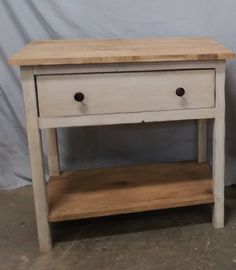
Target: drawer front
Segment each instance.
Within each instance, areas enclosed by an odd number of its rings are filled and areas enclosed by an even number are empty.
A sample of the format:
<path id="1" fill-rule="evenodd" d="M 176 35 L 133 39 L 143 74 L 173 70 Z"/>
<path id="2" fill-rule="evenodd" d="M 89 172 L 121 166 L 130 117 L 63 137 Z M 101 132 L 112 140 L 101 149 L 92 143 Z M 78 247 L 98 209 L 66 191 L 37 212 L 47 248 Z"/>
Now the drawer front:
<path id="1" fill-rule="evenodd" d="M 215 87 L 215 70 L 183 70 L 181 71 L 132 72 L 122 73 L 105 73 L 65 75 L 49 75 L 37 77 L 38 103 L 40 117 L 50 117 L 71 116 L 114 113 L 122 113 L 152 111 L 167 110 L 193 109 L 198 108 L 209 108 L 214 107 L 215 99 L 214 95 Z M 77 92 L 77 102 L 75 97 Z M 179 87 L 180 89 L 176 92 Z"/>

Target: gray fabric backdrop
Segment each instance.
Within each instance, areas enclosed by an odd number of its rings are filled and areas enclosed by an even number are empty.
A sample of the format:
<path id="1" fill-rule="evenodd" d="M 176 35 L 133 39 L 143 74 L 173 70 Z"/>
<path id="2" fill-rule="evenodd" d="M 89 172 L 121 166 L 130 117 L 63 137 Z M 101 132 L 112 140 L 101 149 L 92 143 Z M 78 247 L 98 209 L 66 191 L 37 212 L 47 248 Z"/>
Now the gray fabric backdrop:
<path id="1" fill-rule="evenodd" d="M 0 188 L 14 188 L 31 183 L 29 160 L 26 135 L 24 110 L 18 69 L 10 67 L 7 63 L 7 58 L 30 41 L 40 39 L 99 38 L 122 38 L 172 36 L 211 36 L 236 51 L 236 0 L 230 0 L 127 0 L 25 0 L 0 0 L 0 142 Z M 141 163 L 179 160 L 196 158 L 196 122 L 177 122 L 167 124 L 159 123 L 140 125 L 130 125 L 63 129 L 59 130 L 59 138 L 62 169 L 70 169 Z M 236 183 L 236 135 L 234 126 L 236 115 L 235 105 L 236 101 L 236 61 L 228 62 L 226 89 L 227 115 L 226 173 L 226 184 Z M 211 124 L 209 126 L 209 145 L 211 145 Z"/>

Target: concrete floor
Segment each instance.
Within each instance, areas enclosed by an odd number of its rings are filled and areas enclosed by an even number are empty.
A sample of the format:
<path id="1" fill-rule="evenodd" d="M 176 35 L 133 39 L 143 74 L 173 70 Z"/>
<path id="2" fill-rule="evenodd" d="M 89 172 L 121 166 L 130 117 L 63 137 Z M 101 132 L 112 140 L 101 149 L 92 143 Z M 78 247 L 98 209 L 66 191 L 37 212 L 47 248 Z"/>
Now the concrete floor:
<path id="1" fill-rule="evenodd" d="M 219 270 L 236 269 L 236 187 L 226 188 L 226 228 L 219 230 L 213 230 L 211 223 L 211 206 L 198 206 L 119 216 L 53 224 L 52 228 L 53 236 L 55 242 L 53 251 L 48 253 L 40 254 L 38 250 L 32 192 L 31 186 L 17 190 L 0 192 L 0 270 L 7 270 L 11 269 L 56 270 L 78 269 L 89 270 L 184 270 L 212 269 Z"/>

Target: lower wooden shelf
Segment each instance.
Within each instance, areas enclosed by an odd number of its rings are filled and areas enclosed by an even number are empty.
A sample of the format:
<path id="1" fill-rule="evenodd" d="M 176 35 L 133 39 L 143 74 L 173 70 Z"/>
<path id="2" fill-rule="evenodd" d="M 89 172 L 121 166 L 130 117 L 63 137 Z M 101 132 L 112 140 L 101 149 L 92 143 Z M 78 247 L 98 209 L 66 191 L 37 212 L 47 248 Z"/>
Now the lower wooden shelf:
<path id="1" fill-rule="evenodd" d="M 49 221 L 52 222 L 118 214 L 176 207 L 192 205 L 213 203 L 212 181 L 210 168 L 206 163 L 186 162 L 181 162 L 177 163 L 173 163 L 154 165 L 148 165 L 127 167 L 86 170 L 82 170 L 78 172 L 69 172 L 63 173 L 59 176 L 51 177 L 47 187 L 49 206 Z"/>

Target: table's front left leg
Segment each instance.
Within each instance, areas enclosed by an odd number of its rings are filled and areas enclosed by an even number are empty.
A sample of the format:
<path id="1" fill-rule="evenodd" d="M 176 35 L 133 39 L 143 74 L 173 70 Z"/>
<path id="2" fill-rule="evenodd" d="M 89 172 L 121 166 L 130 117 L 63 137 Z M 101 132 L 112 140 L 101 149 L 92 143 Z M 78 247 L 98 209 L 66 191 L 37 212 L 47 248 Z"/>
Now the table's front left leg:
<path id="1" fill-rule="evenodd" d="M 48 206 L 47 197 L 45 176 L 44 172 L 43 157 L 41 134 L 38 125 L 37 101 L 36 98 L 35 85 L 33 73 L 31 67 L 25 67 L 21 69 L 21 74 L 23 89 L 25 108 L 26 114 L 27 130 L 29 151 L 30 157 L 32 176 L 34 197 L 36 216 L 39 243 L 40 251 L 50 251 L 52 246 L 50 229 L 50 225 L 48 221 Z"/>

